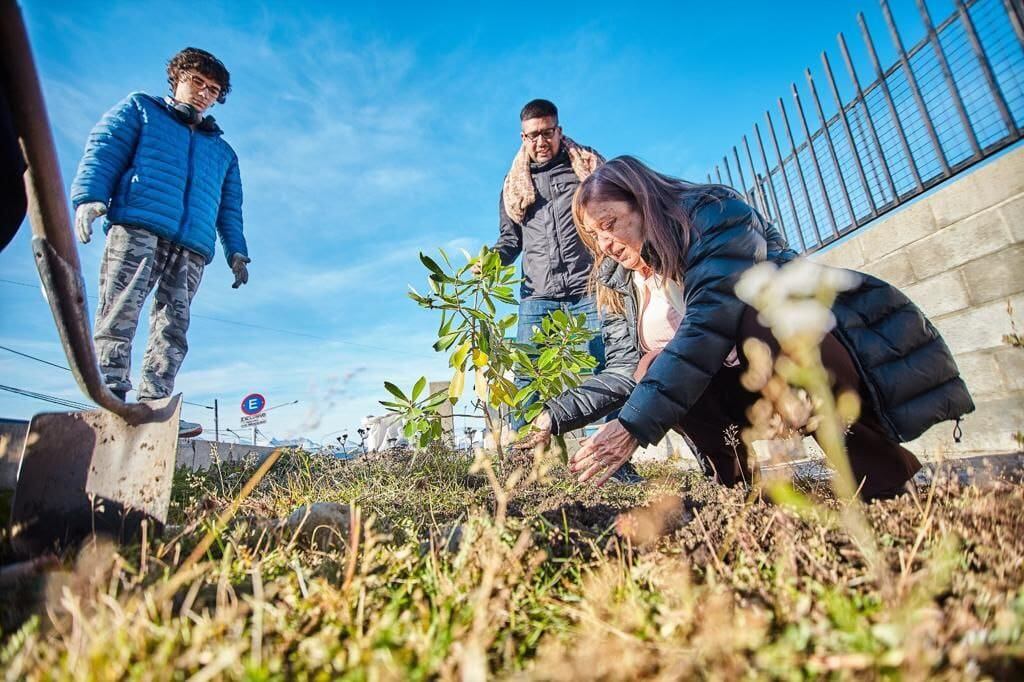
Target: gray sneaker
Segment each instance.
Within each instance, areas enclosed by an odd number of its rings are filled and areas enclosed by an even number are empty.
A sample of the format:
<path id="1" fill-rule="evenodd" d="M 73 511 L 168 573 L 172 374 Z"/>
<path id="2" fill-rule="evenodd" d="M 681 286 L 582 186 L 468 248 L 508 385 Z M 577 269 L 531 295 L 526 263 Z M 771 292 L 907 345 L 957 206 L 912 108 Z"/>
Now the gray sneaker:
<path id="1" fill-rule="evenodd" d="M 645 478 L 639 474 L 631 461 L 627 461 L 610 477 L 609 482 L 614 482 L 625 485 L 636 485 L 644 482 Z"/>
<path id="2" fill-rule="evenodd" d="M 187 421 L 182 419 L 179 423 L 179 430 L 178 434 L 179 438 L 192 438 L 200 435 L 203 431 L 202 425 L 197 423 Z"/>

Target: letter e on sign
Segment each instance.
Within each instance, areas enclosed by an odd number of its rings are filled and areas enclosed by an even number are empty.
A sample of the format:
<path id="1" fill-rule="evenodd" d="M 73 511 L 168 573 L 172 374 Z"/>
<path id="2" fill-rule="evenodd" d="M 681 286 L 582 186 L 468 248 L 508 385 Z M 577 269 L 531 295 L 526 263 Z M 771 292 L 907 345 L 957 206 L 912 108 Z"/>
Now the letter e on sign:
<path id="1" fill-rule="evenodd" d="M 258 393 L 252 393 L 243 398 L 241 405 L 241 410 L 244 415 L 250 416 L 259 414 L 266 408 L 266 400 L 264 396 Z"/>

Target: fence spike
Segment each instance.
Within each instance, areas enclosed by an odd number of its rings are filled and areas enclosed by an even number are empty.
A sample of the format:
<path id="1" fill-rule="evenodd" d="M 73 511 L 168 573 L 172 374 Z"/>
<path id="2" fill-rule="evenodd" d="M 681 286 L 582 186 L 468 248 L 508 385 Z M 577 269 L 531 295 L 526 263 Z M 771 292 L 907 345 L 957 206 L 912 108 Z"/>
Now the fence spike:
<path id="1" fill-rule="evenodd" d="M 786 171 L 772 120 L 769 111 L 766 110 L 765 114 L 771 138 L 777 157 L 779 168 L 787 198 L 789 207 L 794 219 L 796 226 L 797 235 L 801 245 L 801 251 L 807 252 L 807 247 L 803 233 L 803 229 L 796 209 Z"/>
<path id="2" fill-rule="evenodd" d="M 965 108 L 960 90 L 955 81 L 943 48 L 924 0 L 915 0 L 923 23 L 926 30 L 926 40 L 931 44 L 948 89 L 952 97 L 959 119 L 973 151 L 972 159 L 977 160 L 983 157 L 976 133 Z"/>
<path id="3" fill-rule="evenodd" d="M 839 186 L 850 218 L 851 229 L 857 226 L 857 220 L 853 209 L 845 179 L 836 153 L 831 135 L 829 122 L 825 116 L 810 69 L 806 68 L 804 73 L 813 99 L 823 135 L 826 141 L 832 163 L 835 169 Z M 844 114 L 838 113 L 836 118 L 841 120 Z M 857 152 L 851 148 L 855 157 Z M 840 101 L 839 106 L 841 111 L 842 106 Z"/>
<path id="4" fill-rule="evenodd" d="M 744 134 L 742 138 L 752 178 L 752 181 L 756 195 L 760 202 L 762 210 L 768 220 L 773 220 L 772 211 L 758 176 L 751 152 L 747 136 Z"/>
<path id="5" fill-rule="evenodd" d="M 828 195 L 827 189 L 813 142 L 813 138 L 808 127 L 803 107 L 795 83 L 791 83 L 791 91 L 797 111 L 814 169 L 818 180 L 819 186 L 831 224 L 832 233 L 834 238 L 838 238 L 839 232 L 831 201 Z"/>
<path id="6" fill-rule="evenodd" d="M 910 148 L 902 122 L 899 116 L 873 42 L 863 14 L 859 13 L 857 18 L 861 31 L 875 70 L 877 81 L 885 99 L 896 132 L 906 159 L 910 171 L 918 191 L 923 191 L 923 185 L 917 165 Z M 840 44 L 848 68 L 855 77 L 855 70 L 844 40 Z M 898 203 L 899 195 L 893 182 L 892 189 L 893 203 Z M 861 96 L 867 119 L 872 126 L 870 114 L 867 110 L 867 104 Z M 884 154 L 879 147 L 880 153 L 884 161 Z"/>
<path id="7" fill-rule="evenodd" d="M 816 237 L 818 246 L 822 245 L 822 239 L 819 227 L 810 198 L 808 187 L 798 155 L 798 151 L 789 121 L 787 112 L 782 98 L 780 96 L 777 101 L 786 133 L 791 149 L 791 154 L 795 165 L 800 186 L 805 203 L 812 228 Z"/>
<path id="8" fill-rule="evenodd" d="M 956 9 L 975 56 L 981 68 L 987 84 L 1006 127 L 1009 135 L 1019 137 L 1021 132 L 1015 123 L 1005 95 L 996 78 L 990 62 L 982 46 L 973 22 L 963 0 L 955 0 Z M 1018 34 L 1018 38 L 1024 45 L 1024 33 L 1013 9 L 1008 0 L 1004 0 L 1004 8 L 1008 13 L 1008 17 Z"/>
<path id="9" fill-rule="evenodd" d="M 947 156 L 939 139 L 929 112 L 925 103 L 905 49 L 899 32 L 894 20 L 887 0 L 880 0 L 882 11 L 892 40 L 903 68 L 905 77 L 914 99 L 920 115 L 942 169 L 942 177 L 949 177 L 952 173 Z"/>

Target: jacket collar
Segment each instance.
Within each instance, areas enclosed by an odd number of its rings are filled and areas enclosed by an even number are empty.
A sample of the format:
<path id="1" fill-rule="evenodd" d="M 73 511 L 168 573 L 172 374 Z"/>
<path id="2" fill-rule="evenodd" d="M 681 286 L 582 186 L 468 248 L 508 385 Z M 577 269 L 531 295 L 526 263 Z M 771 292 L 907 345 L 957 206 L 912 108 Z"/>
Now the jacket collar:
<path id="1" fill-rule="evenodd" d="M 626 268 L 611 258 L 606 258 L 601 264 L 598 271 L 596 279 L 603 285 L 608 287 L 617 292 L 625 294 L 630 292 L 631 282 L 631 271 Z"/>
<path id="2" fill-rule="evenodd" d="M 206 115 L 203 119 L 202 123 L 196 126 L 195 130 L 202 133 L 219 136 L 223 136 L 223 131 L 216 122 L 213 116 Z M 183 125 L 178 117 L 178 115 L 172 108 L 171 104 L 167 98 L 160 98 L 149 95 L 144 95 L 152 101 L 156 103 L 164 109 L 170 116 Z"/>
<path id="3" fill-rule="evenodd" d="M 563 140 L 557 155 L 548 161 L 540 164 L 530 161 L 530 169 L 531 173 L 541 173 L 550 170 L 555 167 L 561 165 L 569 165 L 570 161 L 567 146 Z"/>

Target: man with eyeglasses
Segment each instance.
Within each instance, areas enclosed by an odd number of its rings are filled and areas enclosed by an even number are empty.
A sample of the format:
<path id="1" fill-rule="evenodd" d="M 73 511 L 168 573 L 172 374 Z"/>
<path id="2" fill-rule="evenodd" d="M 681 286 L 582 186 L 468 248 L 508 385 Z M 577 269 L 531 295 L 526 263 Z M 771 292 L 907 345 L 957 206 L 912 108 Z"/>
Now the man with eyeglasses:
<path id="1" fill-rule="evenodd" d="M 586 314 L 588 326 L 596 332 L 588 348 L 601 367 L 605 359 L 596 304 L 586 291 L 593 260 L 577 233 L 572 216 L 572 198 L 580 182 L 605 161 L 600 154 L 588 147 L 578 144 L 563 134 L 556 106 L 548 100 L 536 99 L 527 103 L 520 112 L 522 144 L 504 181 L 499 203 L 499 237 L 493 248 L 499 253 L 503 264 L 508 265 L 522 254 L 522 274 L 517 339 L 521 343 L 531 343 L 534 326 L 539 326 L 545 316 L 558 309 L 574 315 Z M 615 480 L 630 480 L 636 475 L 630 471 L 621 471 Z M 510 426 L 519 431 L 525 422 L 515 419 Z M 519 377 L 516 384 L 525 386 L 526 378 Z"/>
<path id="2" fill-rule="evenodd" d="M 242 191 L 237 157 L 208 110 L 216 103 L 223 103 L 230 90 L 230 75 L 223 63 L 207 51 L 189 47 L 176 54 L 166 67 L 171 96 L 159 98 L 136 91 L 108 111 L 90 134 L 71 188 L 77 236 L 84 245 L 91 240 L 93 221 L 102 216 L 106 242 L 100 269 L 99 297 L 94 328 L 94 338 L 100 367 L 109 389 L 123 401 L 131 388 L 130 367 L 132 344 L 143 304 L 154 287 L 157 291 L 150 313 L 150 330 L 137 395 L 140 401 L 170 397 L 177 373 L 186 354 L 190 304 L 200 284 L 205 266 L 212 262 L 218 235 L 234 278 L 233 289 L 247 283 L 249 259 L 242 218 Z M 199 435 L 203 427 L 183 420 L 179 432 L 182 437 Z"/>

